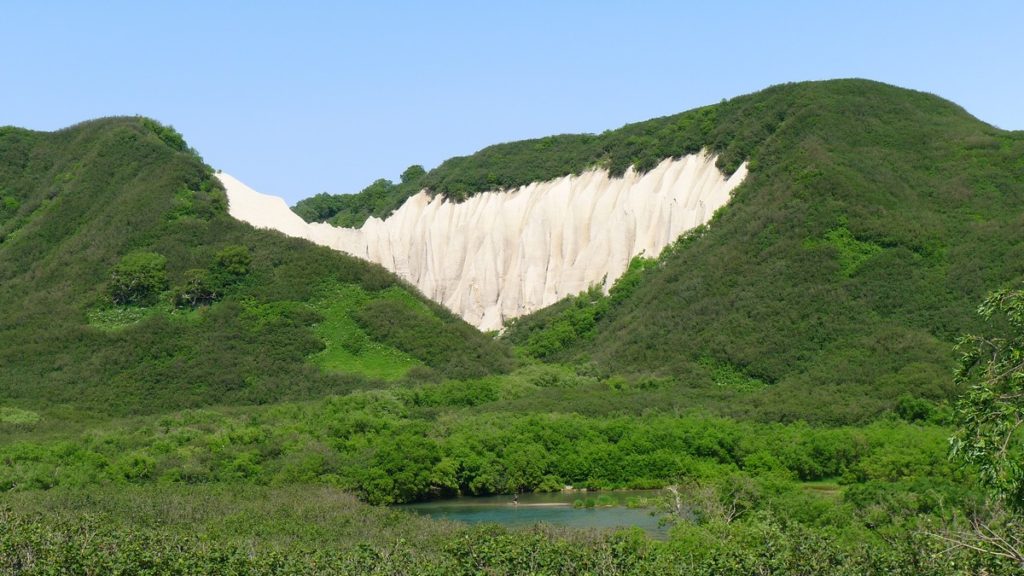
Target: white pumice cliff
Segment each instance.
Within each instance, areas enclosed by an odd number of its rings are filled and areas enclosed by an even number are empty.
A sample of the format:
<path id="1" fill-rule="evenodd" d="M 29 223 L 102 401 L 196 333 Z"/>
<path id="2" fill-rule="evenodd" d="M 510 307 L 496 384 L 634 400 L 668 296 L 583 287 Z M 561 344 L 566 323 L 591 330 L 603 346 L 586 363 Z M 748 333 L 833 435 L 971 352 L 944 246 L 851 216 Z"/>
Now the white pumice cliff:
<path id="1" fill-rule="evenodd" d="M 307 223 L 291 211 L 283 199 L 259 193 L 229 175 L 217 173 L 227 191 L 230 215 L 259 228 L 272 229 L 378 263 L 415 285 L 428 297 L 437 301 L 482 330 L 500 329 L 504 319 L 522 316 L 600 283 L 605 290 L 624 272 L 631 258 L 640 254 L 653 257 L 684 232 L 709 220 L 747 175 L 745 163 L 728 179 L 715 167 L 715 156 L 701 154 L 666 160 L 642 176 L 631 169 L 620 178 L 611 178 L 604 169 L 532 184 L 509 191 L 480 193 L 458 204 L 420 191 L 385 220 L 370 217 L 360 229 L 342 228 L 320 223 Z"/>

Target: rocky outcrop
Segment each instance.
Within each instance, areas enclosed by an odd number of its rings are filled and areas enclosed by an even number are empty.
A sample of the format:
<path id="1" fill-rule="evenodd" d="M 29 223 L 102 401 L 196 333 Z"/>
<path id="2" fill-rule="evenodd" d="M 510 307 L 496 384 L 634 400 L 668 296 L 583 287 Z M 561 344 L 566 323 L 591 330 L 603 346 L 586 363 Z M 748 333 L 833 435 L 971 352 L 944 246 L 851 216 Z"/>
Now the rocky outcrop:
<path id="1" fill-rule="evenodd" d="M 420 191 L 386 219 L 369 218 L 360 229 L 341 228 L 321 223 L 306 223 L 291 211 L 282 199 L 257 193 L 226 173 L 217 174 L 227 189 L 230 215 L 257 227 L 273 229 L 376 262 L 418 287 L 426 296 L 442 304 L 482 330 L 500 329 L 504 319 L 525 315 L 599 283 L 606 289 L 624 272 L 631 258 L 642 253 L 653 257 L 685 231 L 706 222 L 729 198 L 730 193 L 746 176 L 745 163 L 728 179 L 716 168 L 714 156 L 699 154 L 664 161 L 643 176 L 630 170 L 620 178 L 611 178 L 604 169 L 532 184 L 509 191 L 480 193 L 458 204 Z"/>

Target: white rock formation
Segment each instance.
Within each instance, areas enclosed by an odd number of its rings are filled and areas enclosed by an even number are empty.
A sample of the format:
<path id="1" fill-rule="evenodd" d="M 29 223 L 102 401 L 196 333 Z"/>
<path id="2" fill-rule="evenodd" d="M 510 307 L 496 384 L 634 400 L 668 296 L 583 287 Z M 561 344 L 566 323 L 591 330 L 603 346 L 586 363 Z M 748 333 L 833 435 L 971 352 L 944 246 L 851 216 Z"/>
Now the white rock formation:
<path id="1" fill-rule="evenodd" d="M 625 270 L 631 258 L 640 254 L 655 256 L 682 233 L 709 220 L 747 175 L 745 163 L 727 180 L 716 167 L 714 156 L 701 154 L 666 160 L 643 176 L 630 169 L 622 178 L 611 178 L 604 169 L 524 186 L 511 191 L 480 193 L 458 204 L 420 191 L 385 220 L 370 217 L 360 229 L 342 228 L 320 223 L 305 223 L 281 198 L 260 194 L 225 173 L 217 174 L 227 189 L 230 215 L 256 227 L 275 229 L 382 265 L 482 330 L 500 329 L 504 319 L 522 316 L 600 283 L 606 290 Z"/>

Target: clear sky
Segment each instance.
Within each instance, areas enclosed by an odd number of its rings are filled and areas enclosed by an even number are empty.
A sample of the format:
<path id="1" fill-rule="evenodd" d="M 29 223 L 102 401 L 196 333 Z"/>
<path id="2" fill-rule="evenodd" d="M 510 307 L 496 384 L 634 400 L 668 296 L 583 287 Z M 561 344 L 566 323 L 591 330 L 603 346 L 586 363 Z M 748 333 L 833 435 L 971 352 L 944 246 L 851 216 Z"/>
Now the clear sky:
<path id="1" fill-rule="evenodd" d="M 957 102 L 980 119 L 1006 129 L 1024 129 L 1024 1 L 718 1 L 635 1 L 411 2 L 214 1 L 164 0 L 117 2 L 0 0 L 0 123 L 48 131 L 98 116 L 142 114 L 176 126 L 212 166 L 231 173 L 259 191 L 280 195 L 292 202 L 319 192 L 354 193 L 380 176 L 394 180 L 411 163 L 431 168 L 450 156 L 469 154 L 489 144 L 558 133 L 598 132 L 631 122 L 682 111 L 784 82 L 845 77 L 864 77 L 937 94 Z"/>

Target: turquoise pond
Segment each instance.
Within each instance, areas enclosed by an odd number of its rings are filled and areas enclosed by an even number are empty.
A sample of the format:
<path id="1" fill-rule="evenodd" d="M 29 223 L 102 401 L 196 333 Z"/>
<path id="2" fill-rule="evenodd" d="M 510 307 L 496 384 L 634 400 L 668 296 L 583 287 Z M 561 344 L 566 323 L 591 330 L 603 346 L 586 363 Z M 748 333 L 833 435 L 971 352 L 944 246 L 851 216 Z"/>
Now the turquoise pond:
<path id="1" fill-rule="evenodd" d="M 479 497 L 464 497 L 405 505 L 400 508 L 435 518 L 471 523 L 495 523 L 511 527 L 527 527 L 540 524 L 590 530 L 611 530 L 636 527 L 641 529 L 650 536 L 658 539 L 667 537 L 667 529 L 659 526 L 659 515 L 646 508 L 630 508 L 625 506 L 626 498 L 650 498 L 657 495 L 658 491 L 617 491 L 611 492 L 522 494 L 515 503 L 510 495 Z M 610 496 L 619 503 L 615 506 L 584 508 L 573 507 L 575 500 L 595 499 L 601 496 Z"/>

